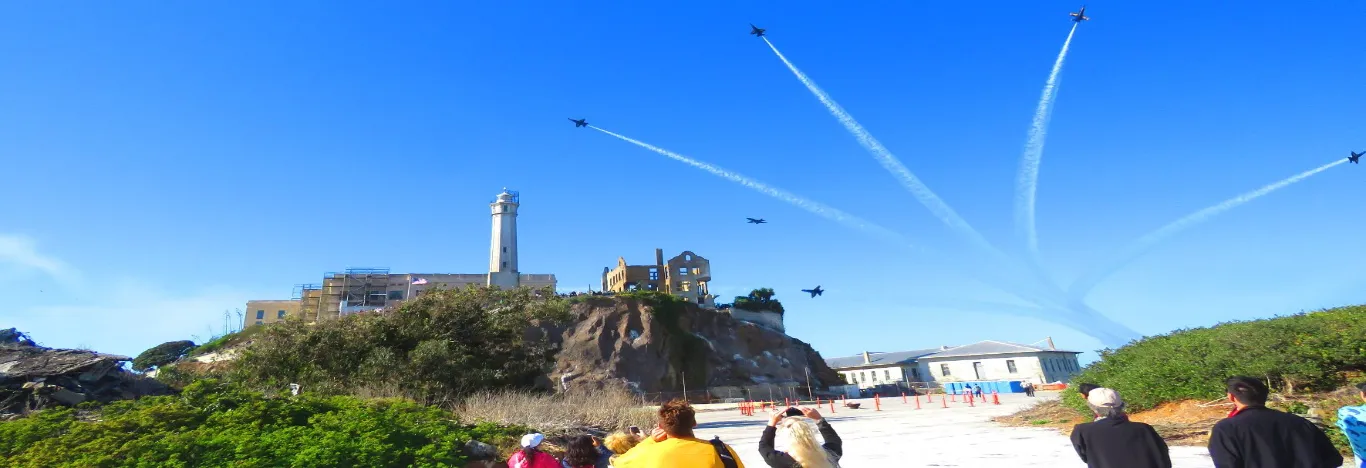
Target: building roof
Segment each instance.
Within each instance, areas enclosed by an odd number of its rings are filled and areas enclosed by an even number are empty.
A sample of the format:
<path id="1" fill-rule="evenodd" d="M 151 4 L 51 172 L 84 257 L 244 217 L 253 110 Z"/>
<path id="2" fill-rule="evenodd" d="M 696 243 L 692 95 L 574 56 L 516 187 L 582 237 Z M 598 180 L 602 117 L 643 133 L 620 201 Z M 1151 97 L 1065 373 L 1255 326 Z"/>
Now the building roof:
<path id="1" fill-rule="evenodd" d="M 987 340 L 971 344 L 952 348 L 924 357 L 931 358 L 943 358 L 1003 354 L 1024 353 L 1053 352 L 1079 354 L 1080 352 L 1056 349 L 1051 349 L 1022 344 L 990 340 Z"/>
<path id="2" fill-rule="evenodd" d="M 833 369 L 875 366 L 887 366 L 914 361 L 918 358 L 941 351 L 941 347 L 917 350 L 885 353 L 879 352 L 869 352 L 869 363 L 864 363 L 864 356 L 860 354 L 853 356 L 832 358 L 826 359 L 827 365 Z"/>

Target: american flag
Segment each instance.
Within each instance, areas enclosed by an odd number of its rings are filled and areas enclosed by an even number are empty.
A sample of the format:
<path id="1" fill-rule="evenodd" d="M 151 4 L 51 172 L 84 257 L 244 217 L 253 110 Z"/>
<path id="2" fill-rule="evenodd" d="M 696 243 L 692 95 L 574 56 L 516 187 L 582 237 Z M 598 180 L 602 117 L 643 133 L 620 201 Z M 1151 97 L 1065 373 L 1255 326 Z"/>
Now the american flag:
<path id="1" fill-rule="evenodd" d="M 428 283 L 428 280 L 424 278 L 417 278 L 412 281 L 411 285 L 424 285 Z"/>

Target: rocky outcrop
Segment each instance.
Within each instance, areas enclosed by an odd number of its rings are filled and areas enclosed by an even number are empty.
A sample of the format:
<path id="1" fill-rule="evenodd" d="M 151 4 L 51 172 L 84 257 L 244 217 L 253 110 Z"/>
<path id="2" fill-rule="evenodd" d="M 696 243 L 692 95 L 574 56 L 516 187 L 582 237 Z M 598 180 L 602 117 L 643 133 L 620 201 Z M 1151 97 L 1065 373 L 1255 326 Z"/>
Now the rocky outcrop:
<path id="1" fill-rule="evenodd" d="M 839 377 L 808 344 L 777 331 L 735 318 L 728 314 L 681 302 L 663 302 L 624 298 L 591 298 L 572 306 L 573 320 L 566 326 L 537 328 L 533 333 L 545 337 L 560 348 L 553 371 L 549 374 L 550 384 L 561 390 L 621 387 L 644 393 L 673 392 L 683 389 L 684 377 L 690 393 L 706 389 L 762 386 L 766 385 L 806 387 L 808 371 L 811 385 L 818 389 L 839 383 Z"/>
<path id="2" fill-rule="evenodd" d="M 147 395 L 171 393 L 169 388 L 159 382 L 124 370 L 122 363 L 132 359 L 128 357 L 79 350 L 53 349 L 38 346 L 16 333 L 21 339 L 0 339 L 0 415 L 23 413 L 54 405 L 73 406 L 86 401 L 108 402 L 121 399 L 131 399 Z M 8 338 L 4 333 L 12 330 L 0 331 L 0 338 Z"/>

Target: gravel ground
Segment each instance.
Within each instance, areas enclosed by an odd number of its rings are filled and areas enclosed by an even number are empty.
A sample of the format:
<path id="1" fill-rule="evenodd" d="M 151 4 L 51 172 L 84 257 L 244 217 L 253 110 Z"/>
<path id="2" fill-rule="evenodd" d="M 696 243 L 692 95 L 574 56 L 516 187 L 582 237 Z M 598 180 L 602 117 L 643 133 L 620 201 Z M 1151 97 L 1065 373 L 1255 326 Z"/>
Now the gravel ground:
<path id="1" fill-rule="evenodd" d="M 1001 405 L 977 405 L 973 408 L 962 402 L 950 402 L 945 409 L 937 396 L 932 403 L 921 402 L 921 409 L 917 410 L 913 399 L 907 405 L 898 397 L 882 400 L 882 411 L 875 411 L 872 399 L 852 400 L 862 402 L 862 409 L 852 410 L 838 406 L 832 415 L 828 403 L 820 410 L 843 439 L 845 456 L 840 462 L 841 468 L 928 467 L 989 467 L 1014 466 L 1085 467 L 1074 451 L 1068 438 L 1051 429 L 1008 427 L 991 422 L 991 418 L 1012 413 L 1041 401 L 1056 398 L 1056 394 L 1041 393 L 1035 399 L 1021 395 L 1001 395 Z M 696 436 L 707 440 L 716 435 L 736 449 L 745 465 L 750 468 L 766 468 L 757 450 L 758 440 L 768 419 L 768 413 L 756 412 L 755 416 L 741 416 L 737 410 L 698 413 Z M 1175 468 L 1208 468 L 1214 466 L 1203 447 L 1171 447 L 1171 455 Z"/>

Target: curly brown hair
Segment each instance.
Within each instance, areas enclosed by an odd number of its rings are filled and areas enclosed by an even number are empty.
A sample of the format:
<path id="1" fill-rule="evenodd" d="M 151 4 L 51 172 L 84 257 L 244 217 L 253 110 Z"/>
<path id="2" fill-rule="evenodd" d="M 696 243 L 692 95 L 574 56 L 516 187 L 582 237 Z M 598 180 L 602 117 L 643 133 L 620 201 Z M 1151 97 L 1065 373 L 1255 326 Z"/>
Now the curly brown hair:
<path id="1" fill-rule="evenodd" d="M 665 403 L 658 410 L 659 427 L 670 436 L 679 437 L 693 437 L 693 428 L 697 425 L 694 410 L 687 401 L 679 399 Z"/>

